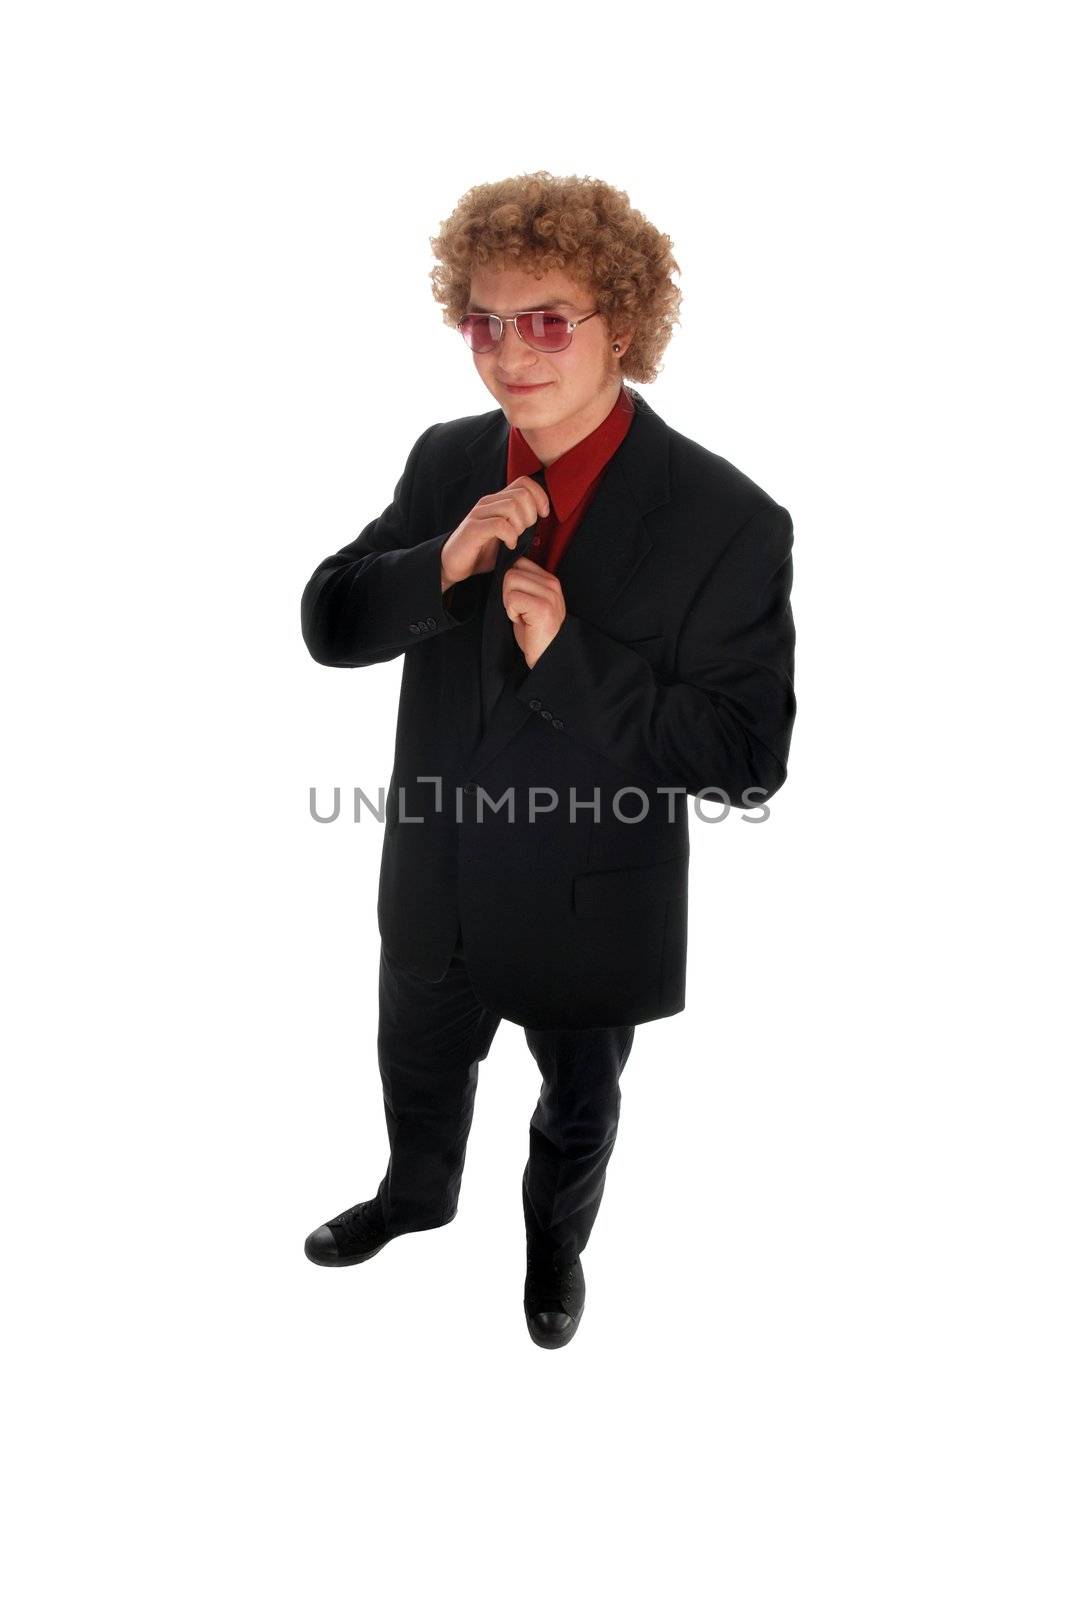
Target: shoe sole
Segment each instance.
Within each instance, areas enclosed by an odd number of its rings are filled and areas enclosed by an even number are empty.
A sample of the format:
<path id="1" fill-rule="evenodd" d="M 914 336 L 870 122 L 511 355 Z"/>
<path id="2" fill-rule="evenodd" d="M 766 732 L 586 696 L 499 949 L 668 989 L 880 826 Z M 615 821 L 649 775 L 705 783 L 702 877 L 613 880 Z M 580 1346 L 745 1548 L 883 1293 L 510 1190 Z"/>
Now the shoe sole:
<path id="1" fill-rule="evenodd" d="M 551 1349 L 561 1348 L 569 1342 L 575 1334 L 585 1308 L 581 1307 L 580 1311 L 572 1318 L 570 1325 L 564 1333 L 557 1335 L 543 1333 L 534 1325 L 532 1321 L 528 1320 L 528 1331 L 533 1342 L 540 1348 Z"/>
<path id="2" fill-rule="evenodd" d="M 308 1259 L 316 1265 L 328 1267 L 343 1267 L 362 1263 L 370 1259 L 386 1246 L 389 1241 L 385 1239 L 384 1243 L 358 1255 L 350 1255 L 331 1258 L 324 1258 L 312 1252 L 306 1240 L 305 1253 Z"/>

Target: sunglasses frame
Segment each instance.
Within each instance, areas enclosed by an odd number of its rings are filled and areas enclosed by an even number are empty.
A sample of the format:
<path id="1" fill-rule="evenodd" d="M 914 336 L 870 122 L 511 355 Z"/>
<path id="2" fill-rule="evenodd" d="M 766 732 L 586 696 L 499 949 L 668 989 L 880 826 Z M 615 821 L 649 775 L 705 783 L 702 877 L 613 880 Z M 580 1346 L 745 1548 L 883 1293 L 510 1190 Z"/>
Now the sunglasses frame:
<path id="1" fill-rule="evenodd" d="M 518 313 L 511 317 L 502 317 L 497 314 L 481 312 L 468 312 L 456 325 L 467 347 L 476 354 L 489 354 L 498 348 L 504 339 L 506 326 L 512 324 L 518 336 L 527 347 L 535 349 L 544 354 L 560 353 L 570 346 L 575 328 L 592 317 L 600 314 L 598 308 L 574 320 L 565 319 L 568 335 L 566 343 L 557 350 L 548 350 L 545 346 L 532 345 L 524 337 L 518 325 L 519 317 L 538 315 L 541 310 L 546 314 L 558 316 L 562 314 L 552 308 L 537 308 L 536 310 Z M 462 325 L 467 316 L 486 316 L 490 322 L 498 322 L 501 331 L 494 340 L 490 349 L 485 351 L 475 350 L 465 337 Z"/>

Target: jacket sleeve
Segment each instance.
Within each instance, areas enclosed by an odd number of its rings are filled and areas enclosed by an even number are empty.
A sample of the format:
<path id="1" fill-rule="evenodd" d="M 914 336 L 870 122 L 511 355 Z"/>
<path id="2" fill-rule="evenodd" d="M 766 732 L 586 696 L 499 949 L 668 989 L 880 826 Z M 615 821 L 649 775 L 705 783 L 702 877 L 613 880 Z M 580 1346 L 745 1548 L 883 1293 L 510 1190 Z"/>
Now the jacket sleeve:
<path id="1" fill-rule="evenodd" d="M 424 446 L 436 425 L 431 425 L 414 444 L 389 506 L 350 543 L 320 563 L 306 584 L 301 601 L 302 637 L 312 657 L 322 665 L 356 667 L 387 661 L 436 634 L 467 622 L 476 610 L 472 579 L 441 590 L 441 550 L 453 530 L 436 534 L 412 516 L 414 484 Z"/>
<path id="2" fill-rule="evenodd" d="M 745 808 L 760 804 L 784 784 L 796 705 L 793 686 L 795 633 L 791 607 L 793 523 L 788 511 L 769 501 L 737 530 L 690 602 L 680 628 L 672 680 L 660 676 L 643 656 L 572 613 L 514 692 L 527 703 L 534 695 L 551 714 L 545 726 L 602 754 L 644 786 L 673 785 L 695 795 L 705 788 L 723 790 L 729 804 Z"/>

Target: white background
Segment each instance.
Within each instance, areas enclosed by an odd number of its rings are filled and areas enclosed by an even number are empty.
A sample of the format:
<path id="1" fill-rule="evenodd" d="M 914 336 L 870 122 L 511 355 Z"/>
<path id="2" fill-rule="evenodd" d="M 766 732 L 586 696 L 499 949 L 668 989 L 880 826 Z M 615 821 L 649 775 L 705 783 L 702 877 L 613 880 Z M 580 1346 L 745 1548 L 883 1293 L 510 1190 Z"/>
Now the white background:
<path id="1" fill-rule="evenodd" d="M 536 1596 L 660 1589 L 750 1599 L 1067 1595 L 1068 1394 L 1065 974 L 1067 261 L 1060 247 L 1064 78 L 1050 8 L 936 5 L 502 10 L 224 4 L 11 7 L 2 31 L 5 808 L 8 1022 L 3 1155 L 11 1594 L 30 1596 Z M 481 1079 L 458 1220 L 343 1273 L 316 1271 L 301 1252 L 306 1232 L 375 1188 L 388 1153 L 375 1055 L 377 823 L 314 825 L 307 790 L 387 784 L 401 661 L 354 673 L 319 668 L 303 650 L 297 603 L 311 569 L 382 510 L 422 429 L 494 404 L 429 292 L 430 238 L 469 185 L 540 167 L 610 180 L 673 239 L 684 297 L 680 325 L 647 399 L 664 420 L 741 467 L 794 515 L 799 711 L 788 780 L 765 826 L 693 824 L 687 1011 L 637 1030 L 602 1211 L 585 1257 L 589 1301 L 578 1337 L 562 1352 L 538 1351 L 524 1329 L 521 1176 L 539 1078 L 519 1028 L 504 1022 Z"/>

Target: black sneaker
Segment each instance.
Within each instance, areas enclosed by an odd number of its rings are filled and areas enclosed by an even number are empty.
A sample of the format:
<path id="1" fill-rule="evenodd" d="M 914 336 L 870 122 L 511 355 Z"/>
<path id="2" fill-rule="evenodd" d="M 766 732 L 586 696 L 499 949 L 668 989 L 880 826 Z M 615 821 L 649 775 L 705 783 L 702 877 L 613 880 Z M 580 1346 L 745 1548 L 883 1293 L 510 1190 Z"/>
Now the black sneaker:
<path id="1" fill-rule="evenodd" d="M 386 1230 L 379 1195 L 359 1203 L 315 1230 L 305 1241 L 305 1255 L 314 1263 L 325 1266 L 343 1266 L 366 1261 L 384 1247 L 391 1237 Z"/>
<path id="2" fill-rule="evenodd" d="M 577 1254 L 559 1264 L 543 1250 L 528 1243 L 528 1266 L 524 1294 L 524 1306 L 529 1333 L 533 1341 L 542 1348 L 558 1348 L 567 1343 L 576 1332 L 585 1304 L 586 1288 L 582 1264 Z"/>

